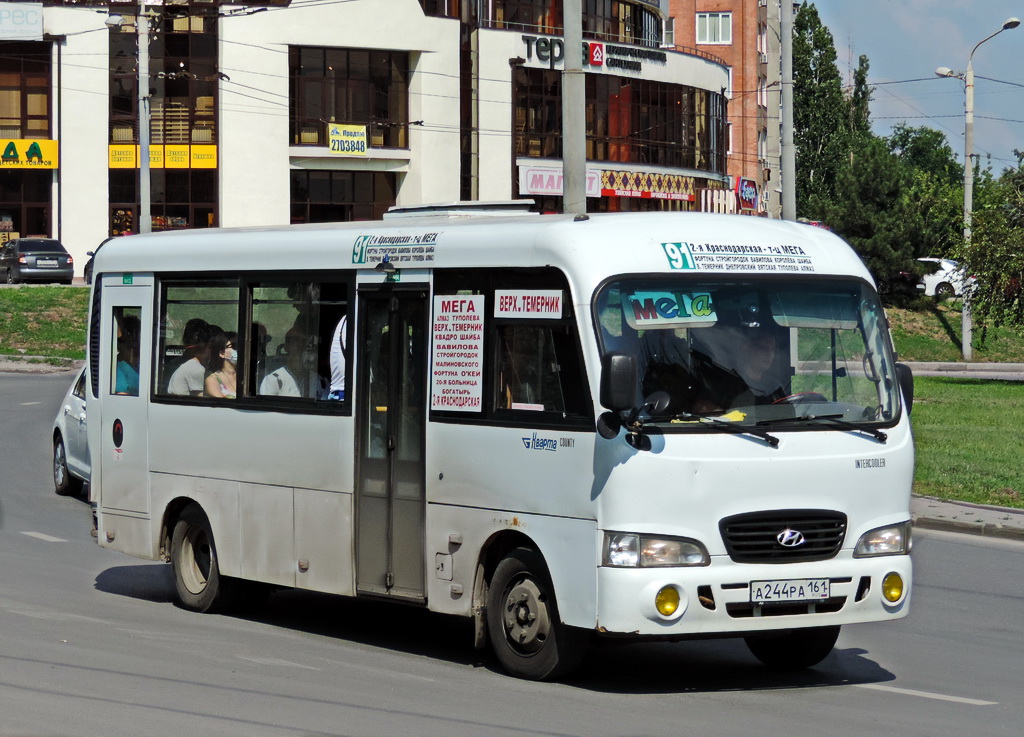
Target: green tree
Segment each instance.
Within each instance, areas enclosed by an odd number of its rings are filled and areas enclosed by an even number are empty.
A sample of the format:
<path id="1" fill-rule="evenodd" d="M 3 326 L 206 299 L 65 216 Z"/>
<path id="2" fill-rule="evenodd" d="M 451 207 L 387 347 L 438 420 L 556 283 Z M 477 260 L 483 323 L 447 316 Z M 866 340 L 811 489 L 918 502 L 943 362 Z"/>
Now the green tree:
<path id="1" fill-rule="evenodd" d="M 853 163 L 842 167 L 837 172 L 834 198 L 818 194 L 811 197 L 808 207 L 853 246 L 875 278 L 883 295 L 892 299 L 906 278 L 900 275 L 910 268 L 915 256 L 913 246 L 915 235 L 925 228 L 925 216 L 911 196 L 916 182 L 915 173 L 890 151 L 882 139 L 871 135 L 861 135 L 852 140 L 850 150 Z"/>
<path id="2" fill-rule="evenodd" d="M 997 180 L 984 171 L 977 186 L 972 221 L 972 236 L 969 243 L 961 242 L 956 254 L 968 274 L 977 280 L 971 299 L 973 316 L 982 328 L 981 340 L 984 341 L 985 326 L 1009 325 L 1024 329 L 1024 152 L 1014 151 L 1018 158 L 1017 167 L 1006 170 Z"/>
<path id="3" fill-rule="evenodd" d="M 811 197 L 818 201 L 831 199 L 835 190 L 836 175 L 845 158 L 848 111 L 836 62 L 836 54 L 832 34 L 822 24 L 815 5 L 804 2 L 795 16 L 793 34 L 793 58 L 794 142 L 796 149 L 796 199 L 798 216 L 815 216 L 810 207 Z"/>
<path id="4" fill-rule="evenodd" d="M 959 185 L 963 179 L 963 167 L 959 164 L 953 151 L 942 132 L 926 127 L 914 127 L 900 124 L 894 126 L 892 134 L 886 138 L 891 151 L 896 154 L 907 164 L 933 177 L 939 182 L 951 185 Z"/>
<path id="5" fill-rule="evenodd" d="M 864 55 L 860 55 L 857 68 L 854 73 L 853 86 L 848 101 L 848 132 L 852 135 L 870 135 L 870 102 L 872 98 L 872 88 L 867 84 L 869 66 L 868 57 Z"/>

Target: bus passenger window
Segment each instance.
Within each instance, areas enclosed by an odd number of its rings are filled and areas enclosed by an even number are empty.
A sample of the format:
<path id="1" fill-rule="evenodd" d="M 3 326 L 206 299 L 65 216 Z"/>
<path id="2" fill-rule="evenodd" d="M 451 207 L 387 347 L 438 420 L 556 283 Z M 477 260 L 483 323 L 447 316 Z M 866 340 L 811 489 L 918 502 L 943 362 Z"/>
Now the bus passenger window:
<path id="1" fill-rule="evenodd" d="M 115 358 L 111 363 L 112 369 L 111 392 L 120 395 L 138 396 L 140 383 L 139 368 L 141 317 L 141 307 L 113 307 L 114 329 L 112 354 Z"/>
<path id="2" fill-rule="evenodd" d="M 343 401 L 346 371 L 344 353 L 347 349 L 347 323 L 343 320 L 347 306 L 345 285 L 336 283 L 293 282 L 255 284 L 252 289 L 252 311 L 253 367 L 251 375 L 253 393 L 259 396 L 285 397 L 294 399 Z"/>
<path id="3" fill-rule="evenodd" d="M 567 413 L 576 414 L 584 412 L 582 396 L 585 386 L 572 334 L 565 325 L 505 325 L 499 327 L 498 387 L 495 408 L 501 410 Z"/>
<path id="4" fill-rule="evenodd" d="M 159 379 L 157 394 L 175 396 L 204 396 L 223 397 L 231 392 L 233 379 L 228 374 L 233 370 L 225 361 L 232 356 L 221 357 L 227 342 L 243 356 L 242 336 L 237 336 L 238 324 L 239 285 L 238 279 L 210 279 L 201 281 L 163 282 L 162 287 L 162 312 L 157 360 Z M 207 390 L 207 378 L 218 372 L 226 389 Z M 218 349 L 211 356 L 211 347 Z M 225 341 L 225 335 L 233 336 Z"/>

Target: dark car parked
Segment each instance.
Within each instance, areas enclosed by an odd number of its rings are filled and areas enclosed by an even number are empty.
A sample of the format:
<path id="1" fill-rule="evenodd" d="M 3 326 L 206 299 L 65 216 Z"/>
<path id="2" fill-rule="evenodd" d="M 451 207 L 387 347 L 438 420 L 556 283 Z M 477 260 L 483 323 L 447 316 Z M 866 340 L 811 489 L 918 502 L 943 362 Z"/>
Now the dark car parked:
<path id="1" fill-rule="evenodd" d="M 17 238 L 0 246 L 0 274 L 9 285 L 24 281 L 58 282 L 71 285 L 74 274 L 74 260 L 58 240 L 47 238 Z"/>

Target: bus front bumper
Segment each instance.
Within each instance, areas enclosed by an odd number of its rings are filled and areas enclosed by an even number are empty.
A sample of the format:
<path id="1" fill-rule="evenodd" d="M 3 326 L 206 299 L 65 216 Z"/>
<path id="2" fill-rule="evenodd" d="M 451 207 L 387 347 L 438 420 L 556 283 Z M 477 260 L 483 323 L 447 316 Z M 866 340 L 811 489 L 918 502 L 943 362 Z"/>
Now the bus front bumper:
<path id="1" fill-rule="evenodd" d="M 726 558 L 714 557 L 710 566 L 679 568 L 598 568 L 598 631 L 606 635 L 684 637 L 689 635 L 740 634 L 748 632 L 839 625 L 902 618 L 908 613 L 912 580 L 912 566 L 909 554 L 858 559 L 852 558 L 784 565 L 737 565 Z"/>

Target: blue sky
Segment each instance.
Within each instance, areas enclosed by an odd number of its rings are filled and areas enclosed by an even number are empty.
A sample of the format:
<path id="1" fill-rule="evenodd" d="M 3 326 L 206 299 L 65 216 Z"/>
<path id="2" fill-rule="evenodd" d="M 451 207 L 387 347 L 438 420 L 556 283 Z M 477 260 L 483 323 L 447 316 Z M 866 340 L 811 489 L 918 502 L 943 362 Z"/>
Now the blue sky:
<path id="1" fill-rule="evenodd" d="M 869 56 L 869 81 L 876 86 L 870 110 L 876 134 L 887 135 L 893 125 L 928 126 L 942 131 L 960 158 L 963 153 L 964 113 L 964 88 L 962 80 L 936 77 L 934 70 L 942 65 L 963 73 L 973 46 L 998 29 L 1010 16 L 1024 20 L 1024 0 L 815 0 L 821 19 L 833 34 L 843 83 L 849 83 L 860 54 Z M 986 154 L 992 154 L 991 166 L 997 172 L 1015 164 L 1013 149 L 1024 150 L 1024 24 L 986 41 L 974 55 L 975 91 L 974 149 L 986 164 Z"/>

